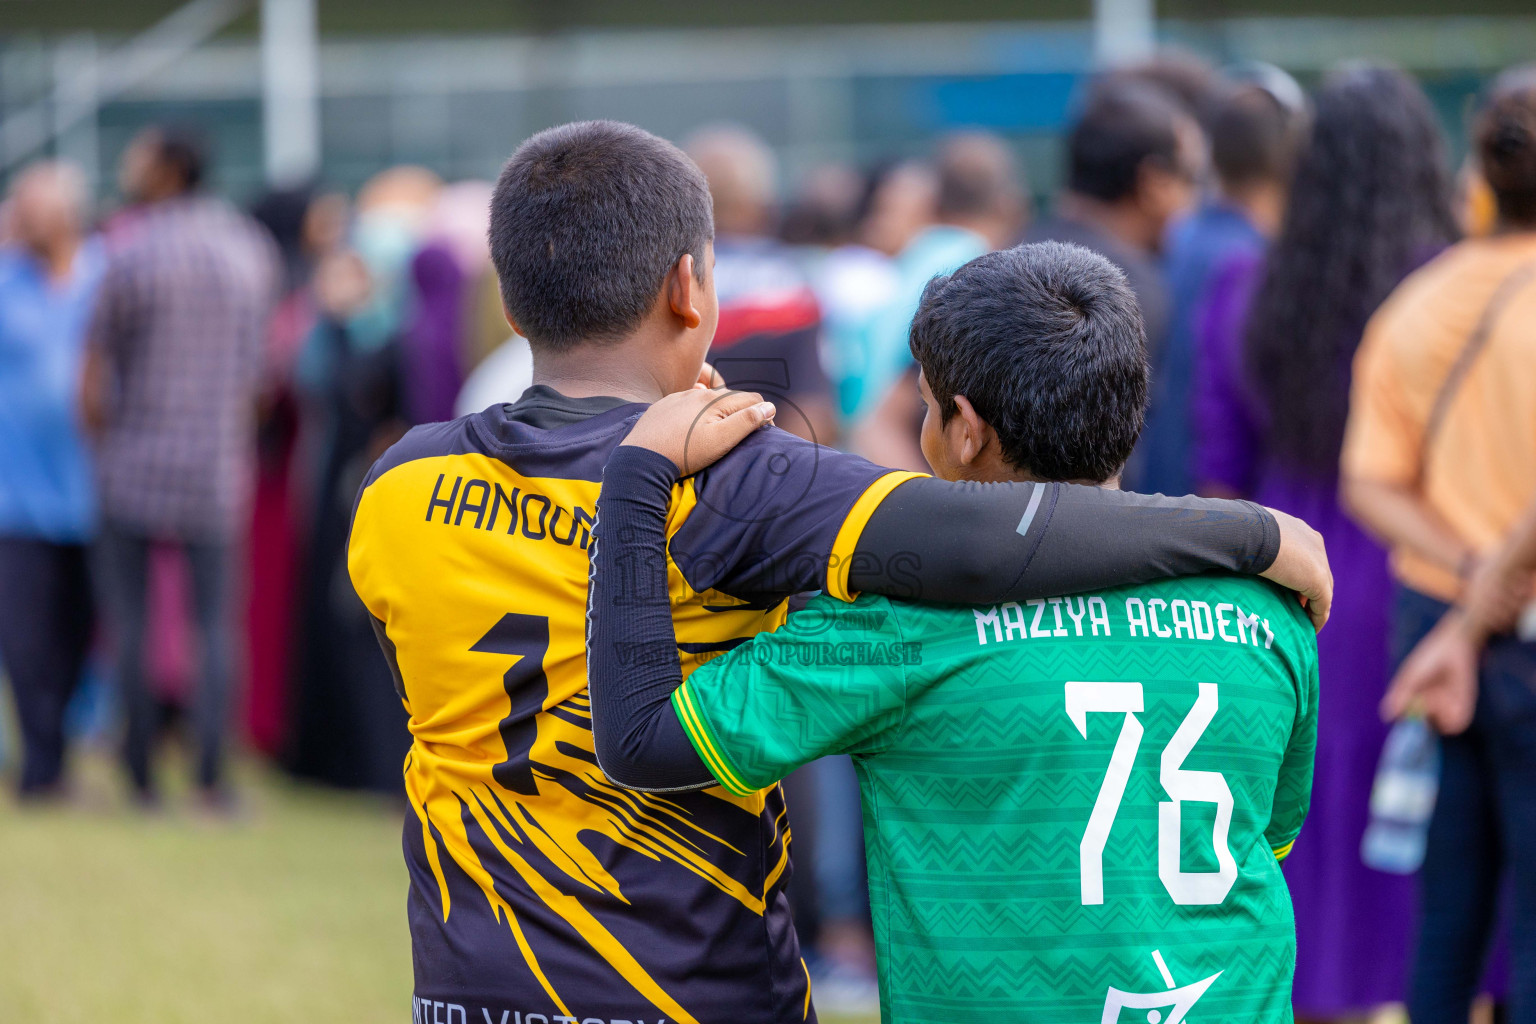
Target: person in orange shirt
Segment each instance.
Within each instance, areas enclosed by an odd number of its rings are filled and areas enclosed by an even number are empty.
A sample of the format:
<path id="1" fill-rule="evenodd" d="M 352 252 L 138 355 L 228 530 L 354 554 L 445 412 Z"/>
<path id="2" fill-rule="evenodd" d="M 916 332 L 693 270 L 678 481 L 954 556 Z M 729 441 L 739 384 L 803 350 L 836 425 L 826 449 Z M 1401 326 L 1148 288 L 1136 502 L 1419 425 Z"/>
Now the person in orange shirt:
<path id="1" fill-rule="evenodd" d="M 1479 564 L 1514 528 L 1536 495 L 1536 242 L 1536 66 L 1509 71 L 1497 80 L 1474 122 L 1474 150 L 1499 212 L 1494 233 L 1457 244 L 1404 281 L 1373 316 L 1355 359 L 1350 414 L 1342 457 L 1342 499 L 1353 517 L 1388 543 L 1400 591 L 1396 612 L 1398 657 L 1405 655 L 1458 599 Z M 1485 670 L 1469 729 L 1443 740 L 1439 798 L 1429 829 L 1422 879 L 1421 927 L 1409 999 L 1414 1022 L 1465 1021 L 1488 950 L 1503 874 L 1512 878 L 1511 1022 L 1536 1021 L 1536 725 L 1536 646 L 1511 643 L 1511 655 L 1500 671 Z"/>

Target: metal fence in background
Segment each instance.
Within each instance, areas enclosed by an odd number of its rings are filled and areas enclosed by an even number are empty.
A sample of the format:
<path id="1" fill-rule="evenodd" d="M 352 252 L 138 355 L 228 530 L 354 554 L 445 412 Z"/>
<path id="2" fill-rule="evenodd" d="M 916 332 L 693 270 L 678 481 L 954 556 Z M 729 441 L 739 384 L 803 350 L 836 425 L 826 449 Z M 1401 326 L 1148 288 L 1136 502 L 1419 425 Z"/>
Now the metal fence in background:
<path id="1" fill-rule="evenodd" d="M 1050 192 L 1058 176 L 1058 137 L 1081 79 L 1093 65 L 1093 25 L 1084 21 L 648 31 L 588 31 L 547 36 L 327 38 L 319 46 L 322 179 L 348 188 L 393 162 L 420 163 L 450 178 L 493 176 L 516 142 L 544 126 L 575 118 L 615 116 L 676 139 L 703 123 L 728 119 L 750 125 L 778 148 L 790 179 L 824 160 L 870 161 L 922 150 L 936 133 L 969 125 L 995 129 L 1017 144 L 1037 193 Z M 13 124 L 16 110 L 57 119 L 63 131 L 43 148 L 71 155 L 94 169 L 100 194 L 111 192 L 112 168 L 126 138 L 147 122 L 194 121 L 209 133 L 218 155 L 215 185 L 239 199 L 263 186 L 262 58 L 258 42 L 220 39 L 199 45 L 96 105 L 92 99 L 93 67 L 117 41 L 76 34 L 65 38 L 0 38 L 0 123 Z M 1203 54 L 1214 61 L 1267 60 L 1308 79 L 1345 59 L 1389 59 L 1421 75 L 1454 136 L 1459 136 L 1467 99 L 1494 70 L 1536 55 L 1536 16 L 1390 18 L 1265 18 L 1158 22 L 1159 42 Z"/>

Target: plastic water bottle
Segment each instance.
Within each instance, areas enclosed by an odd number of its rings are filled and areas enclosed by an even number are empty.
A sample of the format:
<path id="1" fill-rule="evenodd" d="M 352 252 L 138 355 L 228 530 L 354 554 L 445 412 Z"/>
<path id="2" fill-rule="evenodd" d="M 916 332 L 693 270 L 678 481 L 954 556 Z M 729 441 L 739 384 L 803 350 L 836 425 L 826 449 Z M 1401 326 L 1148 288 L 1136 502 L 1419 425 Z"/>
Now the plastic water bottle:
<path id="1" fill-rule="evenodd" d="M 1394 874 L 1413 874 L 1423 863 L 1429 824 L 1437 798 L 1440 756 L 1438 738 L 1423 719 L 1414 718 L 1401 721 L 1392 728 L 1384 745 L 1370 799 L 1370 821 L 1363 836 L 1361 853 L 1364 863 L 1373 869 Z"/>

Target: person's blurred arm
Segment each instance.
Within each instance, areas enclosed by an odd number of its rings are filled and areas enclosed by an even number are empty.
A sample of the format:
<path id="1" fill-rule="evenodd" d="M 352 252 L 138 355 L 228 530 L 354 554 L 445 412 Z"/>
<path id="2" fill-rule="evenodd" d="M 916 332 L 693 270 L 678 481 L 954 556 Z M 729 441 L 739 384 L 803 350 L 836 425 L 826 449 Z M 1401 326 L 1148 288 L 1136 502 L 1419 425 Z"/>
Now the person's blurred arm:
<path id="1" fill-rule="evenodd" d="M 116 365 L 130 339 L 132 324 L 127 268 L 121 261 L 111 260 L 98 287 L 87 337 L 79 384 L 79 413 L 86 435 L 94 439 L 104 432 L 110 420 L 115 387 Z"/>
<path id="2" fill-rule="evenodd" d="M 285 274 L 281 254 L 274 240 L 265 228 L 251 222 L 250 229 L 252 257 L 249 285 L 252 289 L 254 321 L 244 338 L 242 380 L 253 382 L 250 395 L 258 430 L 264 430 L 278 406 L 287 384 L 287 368 L 279 338 L 284 325 Z"/>
<path id="3" fill-rule="evenodd" d="M 1536 505 L 1533 505 L 1499 549 L 1480 563 L 1470 580 L 1461 605 L 1475 637 L 1482 639 L 1512 629 L 1532 590 L 1533 576 L 1536 572 Z"/>
<path id="4" fill-rule="evenodd" d="M 1477 694 L 1477 669 L 1482 644 L 1466 628 L 1467 622 L 1458 609 L 1452 609 L 1416 646 L 1394 674 L 1380 707 L 1382 718 L 1389 721 L 1420 714 L 1441 734 L 1454 735 L 1464 731 L 1471 722 Z"/>
<path id="5" fill-rule="evenodd" d="M 1460 733 L 1470 724 L 1476 705 L 1478 659 L 1489 638 L 1513 627 L 1521 609 L 1530 596 L 1536 565 L 1536 506 L 1532 507 L 1501 547 L 1481 563 L 1471 577 L 1461 600 L 1413 650 L 1395 675 L 1382 702 L 1383 718 L 1395 719 L 1411 713 L 1422 713 L 1439 732 L 1449 735 Z"/>
<path id="6" fill-rule="evenodd" d="M 104 353 L 93 345 L 86 350 L 81 372 L 79 405 L 81 418 L 87 437 L 98 438 L 105 430 L 108 420 L 110 384 L 110 368 Z"/>
<path id="7" fill-rule="evenodd" d="M 1380 312 L 1366 330 L 1355 359 L 1348 418 L 1341 460 L 1340 499 L 1345 511 L 1362 527 L 1390 547 L 1403 549 L 1461 576 L 1469 571 L 1474 553 L 1468 542 L 1457 536 L 1424 501 L 1421 484 L 1425 428 L 1422 414 L 1409 403 L 1403 371 Z"/>
<path id="8" fill-rule="evenodd" d="M 1459 538 L 1424 502 L 1416 488 L 1386 481 L 1346 477 L 1341 480 L 1341 500 L 1346 512 L 1362 527 L 1388 546 L 1405 548 L 1436 565 L 1463 576 L 1470 572 L 1475 555 L 1471 547 Z"/>

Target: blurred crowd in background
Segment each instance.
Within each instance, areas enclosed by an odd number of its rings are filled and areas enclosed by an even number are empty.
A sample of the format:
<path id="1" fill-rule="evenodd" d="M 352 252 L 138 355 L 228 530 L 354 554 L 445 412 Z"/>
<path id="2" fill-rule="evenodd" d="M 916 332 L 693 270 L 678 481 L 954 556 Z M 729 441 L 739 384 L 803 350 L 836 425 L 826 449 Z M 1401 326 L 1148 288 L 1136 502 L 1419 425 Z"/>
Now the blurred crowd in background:
<path id="1" fill-rule="evenodd" d="M 1387 728 L 1377 710 L 1392 670 L 1536 497 L 1536 285 L 1536 112 L 1536 74 L 1515 70 L 1494 85 L 1473 125 L 1465 167 L 1451 168 L 1442 128 L 1415 80 L 1386 66 L 1342 66 L 1309 92 L 1268 64 L 1220 69 L 1179 55 L 1101 74 L 1082 85 L 1064 138 L 1061 192 L 1039 210 L 1010 144 L 979 130 L 935 138 L 928 154 L 861 166 L 826 164 L 786 183 L 770 146 L 739 124 L 704 125 L 681 142 L 706 173 L 714 196 L 720 323 L 710 358 L 729 384 L 773 392 L 783 428 L 892 466 L 925 469 L 916 443 L 921 410 L 906 329 L 927 280 L 987 251 L 1025 241 L 1068 240 L 1102 252 L 1125 271 L 1144 312 L 1155 389 L 1146 429 L 1123 484 L 1137 490 L 1247 497 L 1304 517 L 1326 536 L 1339 587 L 1333 622 L 1320 638 L 1323 699 L 1312 815 L 1287 865 L 1300 939 L 1295 1001 L 1303 1019 L 1346 1020 L 1411 1000 L 1417 1021 L 1453 1020 L 1480 991 L 1498 1000 L 1536 984 L 1536 893 L 1505 793 L 1522 780 L 1508 730 L 1481 720 L 1445 749 L 1444 791 L 1419 877 L 1367 868 L 1360 853 Z M 513 400 L 532 382 L 531 355 L 503 318 L 485 241 L 489 182 L 447 182 L 420 166 L 392 166 L 349 195 L 316 186 L 269 193 L 243 211 L 200 187 L 212 158 L 195 128 L 168 124 L 143 131 L 122 154 L 115 202 L 93 209 L 79 168 L 41 161 L 14 175 L 0 218 L 0 642 L 18 724 L 6 756 L 24 802 L 68 798 L 67 745 L 96 742 L 121 750 L 128 790 L 147 812 L 162 804 L 155 752 L 168 735 L 185 740 L 200 803 L 213 814 L 239 808 L 225 765 L 234 742 L 310 780 L 395 794 L 409 741 L 404 710 L 343 562 L 351 505 L 367 467 L 408 428 Z M 877 999 L 854 770 L 845 757 L 813 764 L 789 782 L 799 869 L 793 887 L 823 1010 Z"/>

